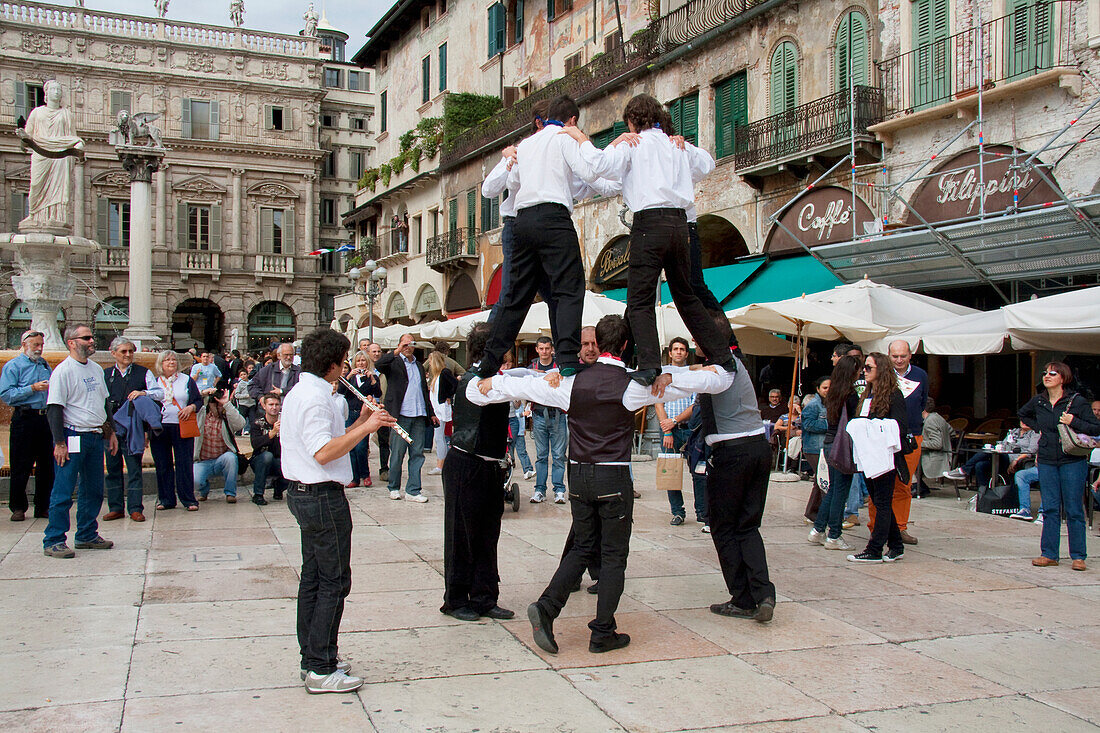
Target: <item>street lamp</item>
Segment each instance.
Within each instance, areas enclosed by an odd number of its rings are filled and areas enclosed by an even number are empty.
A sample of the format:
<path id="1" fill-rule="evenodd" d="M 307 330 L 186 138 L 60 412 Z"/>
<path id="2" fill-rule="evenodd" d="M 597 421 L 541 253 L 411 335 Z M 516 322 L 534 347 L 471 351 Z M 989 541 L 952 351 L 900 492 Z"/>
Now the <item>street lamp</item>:
<path id="1" fill-rule="evenodd" d="M 388 275 L 386 268 L 378 265 L 372 258 L 364 262 L 363 269 L 355 267 L 351 268 L 348 273 L 353 282 L 352 293 L 366 297 L 368 301 L 369 315 L 369 340 L 373 342 L 374 301 L 384 290 L 386 286 L 385 279 Z M 359 287 L 359 276 L 365 271 L 368 276 L 368 282 Z"/>

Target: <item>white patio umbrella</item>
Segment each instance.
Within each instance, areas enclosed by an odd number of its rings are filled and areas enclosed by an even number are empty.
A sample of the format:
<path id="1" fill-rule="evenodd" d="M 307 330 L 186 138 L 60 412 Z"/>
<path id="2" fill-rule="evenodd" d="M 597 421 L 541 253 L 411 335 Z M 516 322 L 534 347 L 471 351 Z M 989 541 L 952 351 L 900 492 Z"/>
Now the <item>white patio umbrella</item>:
<path id="1" fill-rule="evenodd" d="M 1100 286 L 1028 300 L 1002 307 L 1004 322 L 1014 348 L 1018 349 L 1063 351 L 1075 353 L 1100 353 Z"/>
<path id="2" fill-rule="evenodd" d="M 1008 348 L 1004 312 L 999 310 L 941 318 L 882 338 L 860 342 L 866 350 L 885 352 L 893 340 L 905 340 L 913 352 L 920 350 L 927 354 L 952 356 L 993 354 L 1001 352 Z"/>
<path id="3" fill-rule="evenodd" d="M 900 289 L 865 279 L 804 296 L 798 299 L 807 303 L 826 306 L 840 312 L 866 320 L 895 332 L 953 316 L 976 314 L 978 310 L 921 294 Z"/>
<path id="4" fill-rule="evenodd" d="M 794 342 L 779 338 L 770 332 L 746 326 L 732 326 L 742 351 L 747 354 L 757 356 L 794 356 Z M 658 308 L 658 329 L 662 336 L 660 340 L 662 344 L 667 344 L 675 337 L 684 338 L 694 345 L 694 340 L 684 321 L 673 304 L 664 304 Z"/>

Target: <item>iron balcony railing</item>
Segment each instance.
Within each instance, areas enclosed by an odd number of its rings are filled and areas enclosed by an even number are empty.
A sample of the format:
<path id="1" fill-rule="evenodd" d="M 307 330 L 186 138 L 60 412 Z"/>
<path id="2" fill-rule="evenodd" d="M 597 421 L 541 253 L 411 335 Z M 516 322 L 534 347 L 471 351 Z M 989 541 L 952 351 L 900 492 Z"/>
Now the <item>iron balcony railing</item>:
<path id="1" fill-rule="evenodd" d="M 595 57 L 588 63 L 551 82 L 463 134 L 459 138 L 444 145 L 439 166 L 445 170 L 458 164 L 467 156 L 485 146 L 529 128 L 532 120 L 532 107 L 537 102 L 567 95 L 580 102 L 589 94 L 620 77 L 648 63 L 662 54 L 682 45 L 756 7 L 775 0 L 692 0 L 679 8 L 650 22 L 647 27 L 634 33 L 625 43 Z"/>
<path id="2" fill-rule="evenodd" d="M 980 83 L 987 92 L 993 86 L 1020 80 L 1055 68 L 1076 66 L 1073 49 L 1085 31 L 1085 3 L 1080 0 L 1045 0 L 1022 6 L 1014 12 L 982 24 L 922 45 L 908 52 L 878 63 L 885 99 L 886 117 L 908 114 L 976 94 Z"/>
<path id="3" fill-rule="evenodd" d="M 478 253 L 476 230 L 472 228 L 462 227 L 429 238 L 427 244 L 427 263 L 431 268 L 457 259 L 469 257 L 477 257 Z"/>
<path id="4" fill-rule="evenodd" d="M 847 89 L 776 115 L 734 128 L 736 169 L 749 168 L 846 140 L 851 136 L 850 114 L 852 93 Z M 881 89 L 857 85 L 854 90 L 855 131 L 858 136 L 868 136 L 867 127 L 883 120 L 883 98 Z"/>

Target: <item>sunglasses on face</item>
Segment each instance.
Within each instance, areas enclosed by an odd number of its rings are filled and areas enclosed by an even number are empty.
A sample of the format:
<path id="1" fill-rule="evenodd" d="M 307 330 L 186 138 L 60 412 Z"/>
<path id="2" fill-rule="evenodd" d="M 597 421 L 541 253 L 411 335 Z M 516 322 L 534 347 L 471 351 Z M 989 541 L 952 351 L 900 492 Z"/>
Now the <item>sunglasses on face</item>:
<path id="1" fill-rule="evenodd" d="M 75 339 L 73 340 L 89 341 L 94 340 L 94 336 L 92 335 L 88 335 L 86 336 L 78 336 L 72 337 Z"/>
<path id="2" fill-rule="evenodd" d="M 1055 376 L 1060 376 L 1059 372 L 1053 371 L 1046 371 L 1045 373 L 1044 371 L 1044 376 L 1054 377 Z"/>
<path id="3" fill-rule="evenodd" d="M 123 354 L 132 354 L 136 352 L 132 349 L 119 349 L 116 353 Z"/>

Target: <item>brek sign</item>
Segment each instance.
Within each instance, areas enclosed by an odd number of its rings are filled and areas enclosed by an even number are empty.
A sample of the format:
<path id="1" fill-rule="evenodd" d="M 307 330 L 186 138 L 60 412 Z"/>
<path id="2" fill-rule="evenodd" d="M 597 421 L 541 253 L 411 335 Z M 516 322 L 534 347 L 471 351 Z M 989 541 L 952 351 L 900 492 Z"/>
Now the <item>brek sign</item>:
<path id="1" fill-rule="evenodd" d="M 827 186 L 812 191 L 799 199 L 785 211 L 776 224 L 769 236 L 764 250 L 771 254 L 802 249 L 802 245 L 813 247 L 853 239 L 853 217 L 855 220 L 855 231 L 857 236 L 863 236 L 866 230 L 864 225 L 875 221 L 874 212 L 857 196 L 854 209 L 851 191 L 837 186 Z M 785 229 L 790 229 L 798 238 L 796 242 Z"/>

